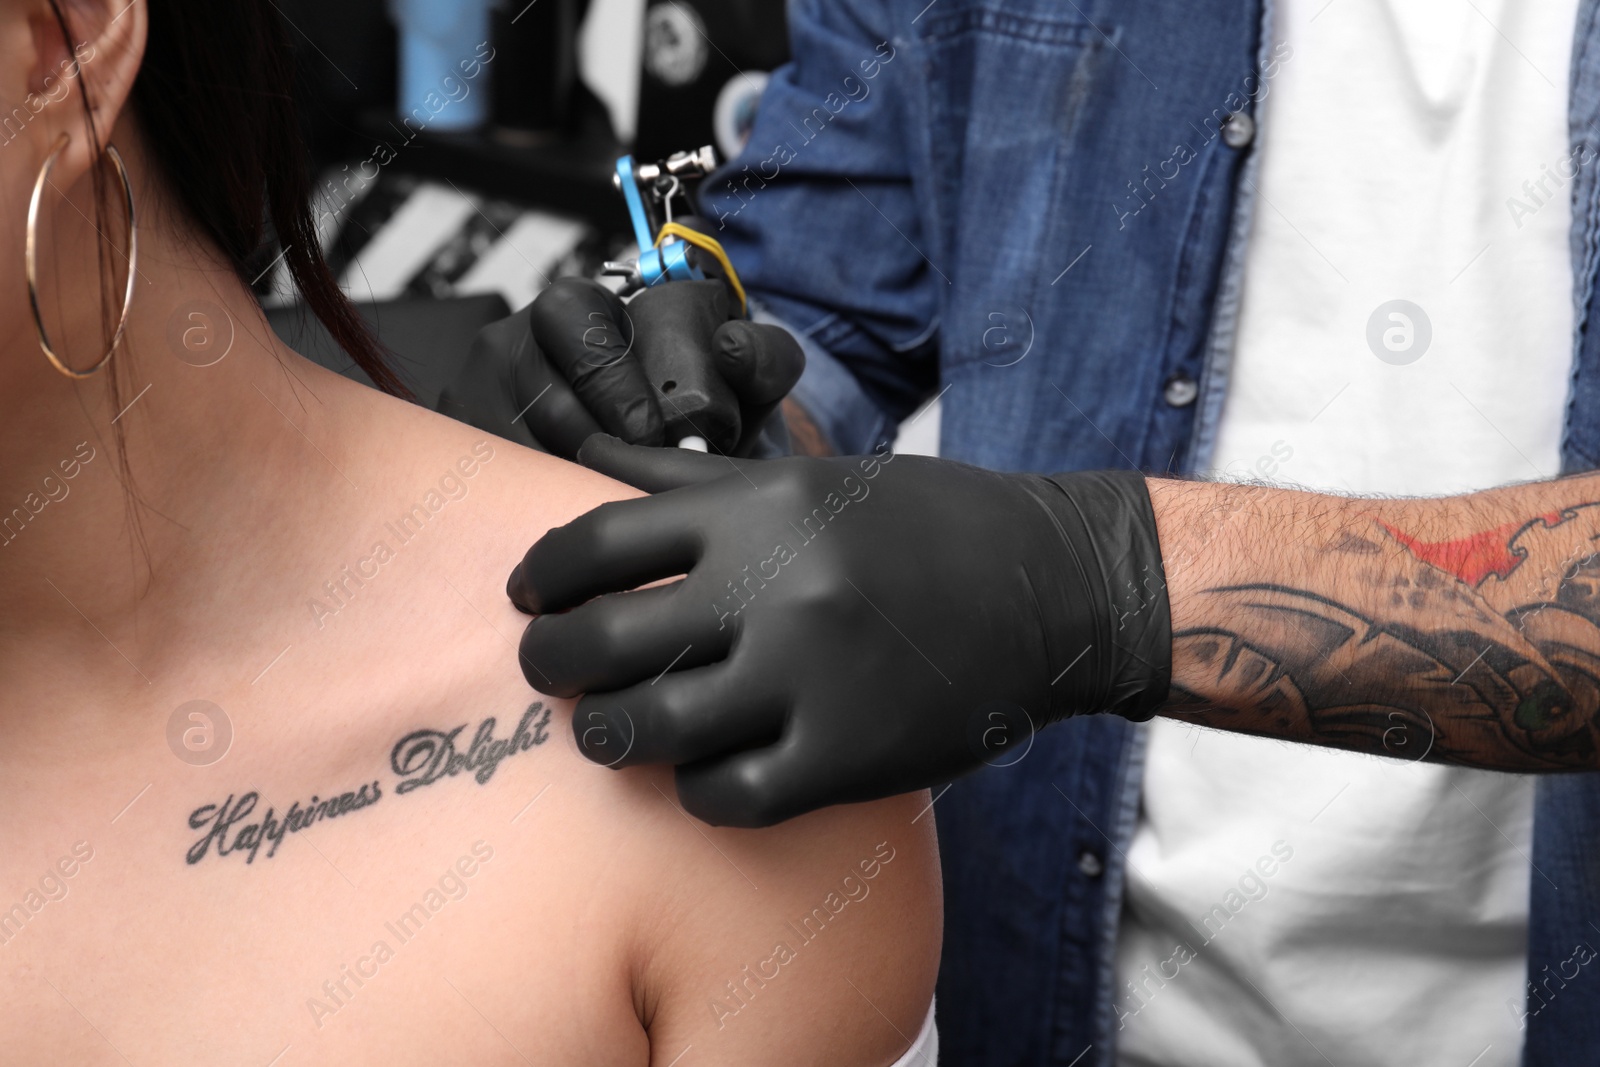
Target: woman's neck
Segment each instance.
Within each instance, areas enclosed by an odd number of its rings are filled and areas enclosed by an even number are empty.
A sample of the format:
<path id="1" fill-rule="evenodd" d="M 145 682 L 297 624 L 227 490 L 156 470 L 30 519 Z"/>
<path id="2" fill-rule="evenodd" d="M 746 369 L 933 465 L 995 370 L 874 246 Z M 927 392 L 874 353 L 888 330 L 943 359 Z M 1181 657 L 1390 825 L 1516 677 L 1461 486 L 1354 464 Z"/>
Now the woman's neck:
<path id="1" fill-rule="evenodd" d="M 125 336 L 105 371 L 86 381 L 71 381 L 48 366 L 25 307 L 0 327 L 0 362 L 7 386 L 0 399 L 0 601 L 0 675 L 13 657 L 56 657 L 95 646 L 94 668 L 135 685 L 149 684 L 166 659 L 192 654 L 206 635 L 239 625 L 252 589 L 279 567 L 292 567 L 330 513 L 353 499 L 348 442 L 359 441 L 357 386 L 295 357 L 273 336 L 250 290 L 207 244 L 189 241 L 149 211 L 141 218 L 139 262 Z M 52 337 L 94 338 L 100 314 L 93 283 L 67 280 L 45 311 Z M 69 354 L 72 365 L 83 366 L 98 356 L 90 339 Z M 114 373 L 121 385 L 115 398 L 106 378 Z"/>

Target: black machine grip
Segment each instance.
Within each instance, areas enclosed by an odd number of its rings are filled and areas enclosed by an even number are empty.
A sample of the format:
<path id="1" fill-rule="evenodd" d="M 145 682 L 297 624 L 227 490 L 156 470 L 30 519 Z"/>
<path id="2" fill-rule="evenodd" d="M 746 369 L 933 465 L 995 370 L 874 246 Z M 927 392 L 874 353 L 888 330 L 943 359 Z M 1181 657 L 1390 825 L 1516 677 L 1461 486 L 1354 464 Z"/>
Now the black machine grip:
<path id="1" fill-rule="evenodd" d="M 642 291 L 626 305 L 633 326 L 634 352 L 656 394 L 665 421 L 665 443 L 671 447 L 690 435 L 706 440 L 713 451 L 727 452 L 739 441 L 742 427 L 738 399 L 716 368 L 712 352 L 714 334 L 730 317 L 726 286 L 719 280 L 665 282 Z M 704 286 L 712 299 L 699 300 L 672 299 L 666 294 L 677 286 Z"/>

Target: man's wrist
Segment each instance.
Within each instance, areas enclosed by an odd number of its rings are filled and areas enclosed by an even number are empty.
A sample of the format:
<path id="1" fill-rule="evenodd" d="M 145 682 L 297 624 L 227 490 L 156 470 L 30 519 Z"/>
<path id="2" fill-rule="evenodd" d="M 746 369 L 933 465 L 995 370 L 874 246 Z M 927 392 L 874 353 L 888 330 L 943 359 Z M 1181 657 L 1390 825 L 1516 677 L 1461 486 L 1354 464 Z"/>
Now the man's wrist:
<path id="1" fill-rule="evenodd" d="M 1025 476 L 1024 485 L 1052 517 L 1060 538 L 1060 551 L 1041 591 L 1051 660 L 1049 685 L 1053 720 L 1076 714 L 1108 712 L 1140 722 L 1154 716 L 1166 699 L 1171 674 L 1171 620 L 1155 516 L 1144 477 L 1133 471 L 1074 472 L 1047 477 Z"/>

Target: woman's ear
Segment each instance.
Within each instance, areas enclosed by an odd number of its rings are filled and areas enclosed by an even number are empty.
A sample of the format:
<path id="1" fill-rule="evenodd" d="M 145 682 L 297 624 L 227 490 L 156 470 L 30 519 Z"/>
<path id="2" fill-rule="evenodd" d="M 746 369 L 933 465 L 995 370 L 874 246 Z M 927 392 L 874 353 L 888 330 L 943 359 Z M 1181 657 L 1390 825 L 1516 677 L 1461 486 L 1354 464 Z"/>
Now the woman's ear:
<path id="1" fill-rule="evenodd" d="M 72 144 L 58 164 L 64 178 L 71 181 L 90 164 L 89 131 L 84 109 L 87 100 L 99 151 L 107 144 L 127 103 L 143 59 L 148 27 L 147 0 L 30 0 L 29 26 L 32 33 L 34 61 L 28 74 L 28 109 L 50 145 L 64 132 L 72 134 Z"/>

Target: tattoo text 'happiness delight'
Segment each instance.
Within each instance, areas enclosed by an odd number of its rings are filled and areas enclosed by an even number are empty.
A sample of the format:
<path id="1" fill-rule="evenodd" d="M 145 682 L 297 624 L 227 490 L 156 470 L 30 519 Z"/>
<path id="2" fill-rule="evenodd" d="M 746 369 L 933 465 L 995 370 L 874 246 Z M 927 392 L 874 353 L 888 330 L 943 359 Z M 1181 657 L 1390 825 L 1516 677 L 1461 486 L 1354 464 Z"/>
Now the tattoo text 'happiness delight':
<path id="1" fill-rule="evenodd" d="M 206 804 L 194 810 L 188 818 L 189 828 L 203 834 L 185 853 L 188 865 L 199 863 L 213 847 L 219 857 L 242 853 L 248 865 L 265 845 L 267 859 L 273 856 L 285 837 L 328 819 L 338 818 L 378 803 L 384 794 L 382 781 L 376 780 L 327 799 L 314 794 L 304 805 L 297 799 L 282 815 L 256 791 L 230 796 L 219 804 Z M 450 730 L 422 729 L 406 734 L 391 750 L 389 766 L 398 779 L 392 790 L 399 796 L 467 772 L 482 786 L 489 781 L 502 761 L 546 742 L 551 712 L 538 700 L 528 707 L 510 737 L 495 738 L 496 719 L 491 716 L 482 720 L 464 748 L 460 746 L 467 723 Z"/>

